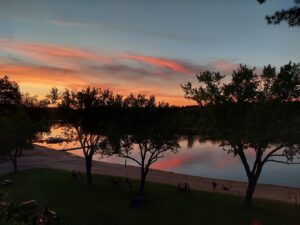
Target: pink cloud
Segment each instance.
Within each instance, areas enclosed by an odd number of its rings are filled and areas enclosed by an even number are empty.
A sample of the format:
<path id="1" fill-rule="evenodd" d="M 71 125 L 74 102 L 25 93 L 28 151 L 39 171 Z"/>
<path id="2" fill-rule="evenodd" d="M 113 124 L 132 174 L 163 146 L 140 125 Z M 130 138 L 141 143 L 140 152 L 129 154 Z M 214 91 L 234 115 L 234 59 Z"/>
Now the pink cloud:
<path id="1" fill-rule="evenodd" d="M 166 170 L 174 169 L 179 166 L 183 164 L 184 164 L 185 160 L 183 158 L 179 157 L 173 157 L 175 158 L 171 158 L 166 160 L 157 161 L 155 164 L 154 163 L 152 167 L 155 169 Z"/>
<path id="2" fill-rule="evenodd" d="M 74 22 L 63 20 L 52 20 L 48 22 L 51 24 L 53 24 L 57 26 L 64 27 L 83 27 L 81 26 L 87 27 L 91 27 L 92 25 L 90 24 L 78 22 Z"/>
<path id="3" fill-rule="evenodd" d="M 121 56 L 126 59 L 137 61 L 160 67 L 165 68 L 171 69 L 172 71 L 184 74 L 189 74 L 194 72 L 189 68 L 180 63 L 176 60 L 162 58 L 156 57 L 146 56 L 142 55 L 126 54 L 122 54 Z"/>
<path id="4" fill-rule="evenodd" d="M 68 47 L 60 45 L 44 44 L 14 40 L 6 38 L 0 38 L 0 47 L 1 49 L 9 51 L 13 53 L 22 54 L 26 56 L 32 57 L 36 60 L 46 61 L 51 60 L 56 60 L 60 59 L 67 60 L 65 59 L 91 60 L 106 63 L 113 61 L 111 56 L 98 54 L 85 50 L 77 48 L 72 47 Z"/>

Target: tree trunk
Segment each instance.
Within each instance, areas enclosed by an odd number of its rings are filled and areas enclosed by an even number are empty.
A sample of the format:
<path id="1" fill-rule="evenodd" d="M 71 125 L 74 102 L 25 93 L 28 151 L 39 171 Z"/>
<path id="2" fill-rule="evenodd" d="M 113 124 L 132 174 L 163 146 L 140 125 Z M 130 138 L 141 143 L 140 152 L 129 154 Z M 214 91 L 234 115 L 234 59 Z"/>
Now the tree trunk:
<path id="1" fill-rule="evenodd" d="M 93 183 L 91 171 L 92 169 L 92 158 L 91 156 L 87 156 L 85 157 L 86 165 L 86 179 L 87 185 L 91 186 Z"/>
<path id="2" fill-rule="evenodd" d="M 252 205 L 252 200 L 256 185 L 256 181 L 252 180 L 249 180 L 247 189 L 245 197 L 244 202 L 245 205 L 251 207 Z"/>
<path id="3" fill-rule="evenodd" d="M 254 172 L 253 173 L 251 177 L 248 177 L 248 185 L 245 198 L 244 201 L 245 205 L 251 207 L 252 205 L 252 200 L 253 196 L 257 183 L 258 180 L 262 171 L 263 165 L 265 165 L 261 162 L 260 162 L 257 167 L 256 171 Z"/>
<path id="4" fill-rule="evenodd" d="M 142 196 L 144 194 L 144 190 L 146 178 L 147 173 L 145 169 L 142 167 L 141 170 L 141 175 L 140 186 L 139 191 Z"/>

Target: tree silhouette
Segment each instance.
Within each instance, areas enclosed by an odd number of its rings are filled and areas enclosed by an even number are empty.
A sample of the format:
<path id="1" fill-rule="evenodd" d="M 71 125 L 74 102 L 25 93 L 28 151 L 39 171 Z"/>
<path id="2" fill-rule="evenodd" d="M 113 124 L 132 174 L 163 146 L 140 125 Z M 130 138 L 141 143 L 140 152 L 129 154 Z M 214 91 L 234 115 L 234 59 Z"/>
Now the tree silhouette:
<path id="1" fill-rule="evenodd" d="M 57 88 L 55 87 L 53 87 L 50 91 L 50 93 L 46 96 L 49 102 L 49 103 L 54 104 L 56 104 L 58 102 L 59 98 L 59 92 Z"/>
<path id="2" fill-rule="evenodd" d="M 267 19 L 268 24 L 279 24 L 284 21 L 287 22 L 290 27 L 299 27 L 300 25 L 300 0 L 295 0 L 295 6 L 289 9 L 277 11 L 272 15 L 270 15 L 266 16 L 266 21 Z M 265 0 L 257 0 L 260 4 L 265 3 Z"/>
<path id="3" fill-rule="evenodd" d="M 18 84 L 15 82 L 9 80 L 8 76 L 4 76 L 3 78 L 0 78 L 0 105 L 19 105 L 21 102 L 21 95 Z"/>
<path id="4" fill-rule="evenodd" d="M 116 153 L 120 156 L 132 160 L 140 166 L 140 182 L 139 193 L 143 195 L 147 175 L 151 166 L 157 161 L 164 156 L 164 153 L 169 152 L 176 153 L 180 148 L 178 143 L 179 137 L 175 135 L 176 131 L 176 127 L 175 118 L 170 111 L 165 111 L 165 109 L 159 108 L 133 108 L 129 114 L 127 120 L 127 124 L 123 123 L 122 127 L 125 127 L 122 132 L 116 132 L 116 128 L 111 131 L 113 132 L 108 133 L 108 140 L 111 151 Z M 118 124 L 118 129 L 120 129 L 120 124 Z"/>
<path id="5" fill-rule="evenodd" d="M 28 93 L 23 93 L 21 97 L 21 103 L 23 107 L 28 108 L 32 108 L 36 109 L 41 108 L 47 108 L 50 103 L 48 99 L 39 99 L 37 95 L 32 96 Z"/>
<path id="6" fill-rule="evenodd" d="M 14 167 L 14 171 L 17 172 L 18 170 L 17 160 L 23 148 L 30 146 L 32 142 L 35 138 L 36 132 L 35 126 L 28 116 L 22 111 L 18 110 L 19 111 L 11 111 L 8 113 L 1 113 L 0 124 L 1 129 L 0 130 L 0 154 L 3 156 L 8 156 L 12 162 Z"/>
<path id="7" fill-rule="evenodd" d="M 80 91 L 73 91 L 65 90 L 61 96 L 61 102 L 59 106 L 61 110 L 61 114 L 65 128 L 65 134 L 69 139 L 78 141 L 79 142 L 85 158 L 87 182 L 88 186 L 93 184 L 92 175 L 92 160 L 94 155 L 97 154 L 101 155 L 106 154 L 105 150 L 107 141 L 105 136 L 106 124 L 108 123 L 110 114 L 106 109 L 115 105 L 115 99 L 119 100 L 120 96 L 114 96 L 113 93 L 108 90 L 103 90 L 96 88 L 91 88 L 89 87 Z"/>
<path id="8" fill-rule="evenodd" d="M 239 69 L 233 72 L 231 81 L 228 84 L 221 82 L 225 76 L 217 72 L 206 71 L 197 75 L 198 82 L 200 83 L 200 87 L 193 87 L 190 82 L 182 86 L 186 98 L 196 101 L 201 107 L 206 114 L 206 126 L 201 127 L 203 134 L 210 133 L 213 131 L 215 138 L 219 140 L 223 149 L 229 153 L 240 158 L 246 172 L 248 180 L 248 186 L 245 198 L 245 204 L 251 205 L 252 201 L 252 197 L 258 180 L 264 165 L 268 162 L 275 162 L 288 164 L 299 163 L 293 161 L 300 152 L 299 133 L 299 121 L 298 116 L 300 112 L 299 99 L 300 101 L 299 82 L 300 71 L 299 64 L 289 63 L 281 68 L 279 73 L 270 65 L 264 68 L 263 74 L 259 75 L 255 74 L 255 69 L 240 65 Z M 252 155 L 248 152 L 253 152 Z"/>
<path id="9" fill-rule="evenodd" d="M 132 107 L 133 108 L 142 108 L 155 107 L 156 105 L 156 100 L 154 96 L 150 96 L 148 99 L 145 95 L 139 94 L 135 96 L 135 95 L 131 93 L 129 96 L 124 99 L 124 104 L 123 102 L 124 107 L 128 108 Z"/>

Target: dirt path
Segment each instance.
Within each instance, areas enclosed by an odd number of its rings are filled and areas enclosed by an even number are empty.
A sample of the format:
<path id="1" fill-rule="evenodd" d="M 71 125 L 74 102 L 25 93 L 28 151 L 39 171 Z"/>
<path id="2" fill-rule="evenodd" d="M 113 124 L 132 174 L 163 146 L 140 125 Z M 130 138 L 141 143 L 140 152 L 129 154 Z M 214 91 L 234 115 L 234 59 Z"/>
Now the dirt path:
<path id="1" fill-rule="evenodd" d="M 25 156 L 19 158 L 19 170 L 22 170 L 34 168 L 48 168 L 68 170 L 77 170 L 83 172 L 85 171 L 85 166 L 83 158 L 64 152 L 60 152 L 46 148 L 47 147 L 36 146 L 34 150 L 25 151 Z M 180 174 L 157 170 L 149 170 L 148 180 L 151 181 L 175 185 L 186 182 L 191 186 L 191 189 L 197 190 L 212 191 L 212 181 L 214 180 L 218 185 L 215 191 L 243 196 L 246 189 L 246 183 L 242 182 L 206 178 Z M 292 203 L 296 202 L 300 203 L 300 188 L 295 188 L 271 185 L 259 184 L 255 193 L 255 197 L 276 200 Z M 93 163 L 93 173 L 97 174 L 119 176 L 125 176 L 125 169 L 124 165 L 115 164 L 95 161 Z M 0 174 L 10 173 L 13 169 L 10 161 L 0 161 Z M 128 177 L 132 178 L 139 179 L 139 168 L 134 166 L 127 166 Z M 227 187 L 231 187 L 230 191 L 224 191 L 221 187 L 223 184 Z"/>

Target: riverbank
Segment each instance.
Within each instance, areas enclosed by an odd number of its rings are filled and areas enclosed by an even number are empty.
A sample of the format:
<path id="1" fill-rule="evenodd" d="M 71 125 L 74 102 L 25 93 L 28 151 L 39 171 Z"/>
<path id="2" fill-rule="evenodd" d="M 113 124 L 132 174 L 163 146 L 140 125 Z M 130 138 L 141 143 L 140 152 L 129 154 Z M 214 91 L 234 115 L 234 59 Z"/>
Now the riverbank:
<path id="1" fill-rule="evenodd" d="M 187 175 L 157 170 L 149 170 L 148 181 L 175 185 L 186 182 L 190 185 L 192 190 L 210 191 L 233 194 L 236 195 L 243 196 L 246 190 L 247 184 L 243 182 L 206 178 Z M 85 173 L 85 163 L 83 158 L 64 152 L 55 151 L 48 148 L 36 145 L 35 149 L 24 151 L 25 155 L 19 158 L 19 170 L 23 170 L 37 168 L 47 168 L 67 170 L 69 171 L 76 170 Z M 260 198 L 274 200 L 291 203 L 300 202 L 300 188 L 296 188 L 264 184 L 259 184 L 254 195 L 256 198 Z M 103 162 L 95 161 L 93 163 L 93 174 L 119 176 L 126 176 L 126 171 L 124 165 L 115 164 Z M 134 179 L 139 179 L 140 172 L 139 167 L 131 166 L 127 166 L 127 177 Z M 11 173 L 13 169 L 10 161 L 2 161 L 0 164 L 0 174 Z M 212 190 L 212 181 L 214 181 L 218 184 L 216 190 Z M 230 189 L 226 191 L 222 189 L 222 184 Z"/>

